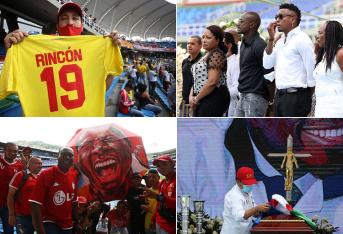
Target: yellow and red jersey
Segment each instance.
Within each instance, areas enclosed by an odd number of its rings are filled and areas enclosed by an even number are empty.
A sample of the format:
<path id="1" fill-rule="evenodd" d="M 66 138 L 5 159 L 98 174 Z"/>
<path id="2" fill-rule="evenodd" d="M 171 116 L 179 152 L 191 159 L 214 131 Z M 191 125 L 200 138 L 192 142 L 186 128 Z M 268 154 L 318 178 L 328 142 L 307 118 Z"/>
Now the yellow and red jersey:
<path id="1" fill-rule="evenodd" d="M 112 40 L 106 37 L 86 35 L 73 37 L 63 36 L 34 35 L 26 38 L 20 43 L 13 46 L 8 50 L 0 80 L 0 99 L 11 93 L 18 93 L 23 109 L 25 116 L 104 116 L 105 110 L 105 96 L 106 86 L 105 82 L 107 75 L 120 75 L 123 70 L 123 61 L 119 47 L 113 45 Z"/>

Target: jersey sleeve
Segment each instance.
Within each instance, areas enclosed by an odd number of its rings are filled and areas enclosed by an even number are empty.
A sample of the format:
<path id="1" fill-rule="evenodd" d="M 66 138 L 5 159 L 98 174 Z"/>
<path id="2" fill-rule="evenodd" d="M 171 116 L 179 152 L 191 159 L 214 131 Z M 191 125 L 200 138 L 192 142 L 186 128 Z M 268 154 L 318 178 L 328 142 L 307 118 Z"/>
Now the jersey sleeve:
<path id="1" fill-rule="evenodd" d="M 18 189 L 21 182 L 23 178 L 23 173 L 24 172 L 20 171 L 15 174 L 10 182 L 9 187 L 14 188 L 16 190 Z"/>
<path id="2" fill-rule="evenodd" d="M 16 81 L 17 76 L 16 75 L 18 71 L 18 64 L 16 60 L 16 56 L 14 55 L 16 51 L 15 45 L 13 45 L 7 52 L 5 59 L 3 70 L 2 70 L 0 78 L 0 99 L 2 99 L 9 95 L 9 94 L 17 92 L 17 79 Z"/>
<path id="3" fill-rule="evenodd" d="M 104 66 L 107 74 L 118 76 L 123 72 L 123 65 L 124 65 L 120 49 L 118 46 L 114 45 L 113 44 L 111 39 L 107 38 L 105 38 L 106 42 L 105 54 L 104 61 Z"/>
<path id="4" fill-rule="evenodd" d="M 105 217 L 106 217 L 110 220 L 114 217 L 114 213 L 112 209 L 111 211 L 108 212 Z"/>
<path id="5" fill-rule="evenodd" d="M 43 205 L 47 188 L 47 180 L 46 176 L 47 178 L 46 172 L 45 174 L 44 171 L 41 173 L 40 173 L 37 179 L 36 185 L 29 200 L 31 202 L 38 203 L 36 204 Z"/>
<path id="6" fill-rule="evenodd" d="M 223 53 L 218 52 L 220 51 L 214 51 L 209 58 L 208 66 L 208 70 L 209 69 L 223 70 L 225 66 L 226 62 L 226 59 Z"/>

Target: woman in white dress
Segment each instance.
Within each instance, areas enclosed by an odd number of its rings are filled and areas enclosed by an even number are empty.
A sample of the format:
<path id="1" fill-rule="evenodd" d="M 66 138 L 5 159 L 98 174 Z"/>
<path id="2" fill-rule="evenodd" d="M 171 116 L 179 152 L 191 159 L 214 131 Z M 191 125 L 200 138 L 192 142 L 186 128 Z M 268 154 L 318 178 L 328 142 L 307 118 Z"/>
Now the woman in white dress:
<path id="1" fill-rule="evenodd" d="M 239 65 L 239 60 L 238 47 L 234 39 L 234 36 L 230 33 L 225 31 L 224 36 L 224 42 L 228 50 L 227 55 L 226 53 L 227 59 L 227 70 L 226 74 L 227 78 L 227 85 L 230 96 L 230 103 L 228 111 L 228 117 L 233 117 L 239 97 L 238 84 L 238 80 L 240 72 Z"/>
<path id="2" fill-rule="evenodd" d="M 316 98 L 315 117 L 343 117 L 343 106 L 342 102 L 343 98 L 343 47 L 343 27 L 338 21 L 327 21 L 322 23 L 318 32 L 317 41 L 319 48 L 316 59 L 316 66 L 314 71 L 314 75 L 316 82 L 315 92 Z"/>

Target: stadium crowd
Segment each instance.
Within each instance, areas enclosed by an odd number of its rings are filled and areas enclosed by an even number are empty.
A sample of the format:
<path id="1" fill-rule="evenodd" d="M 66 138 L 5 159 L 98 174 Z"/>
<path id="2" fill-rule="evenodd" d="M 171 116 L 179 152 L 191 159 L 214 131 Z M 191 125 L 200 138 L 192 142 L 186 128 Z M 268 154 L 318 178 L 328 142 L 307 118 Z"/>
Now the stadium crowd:
<path id="1" fill-rule="evenodd" d="M 125 64 L 124 69 L 127 73 L 127 83 L 120 92 L 119 108 L 119 112 L 126 115 L 139 117 L 143 117 L 145 115 L 139 110 L 144 109 L 153 112 L 156 117 L 161 113 L 162 109 L 160 104 L 162 102 L 160 94 L 168 98 L 169 109 L 167 108 L 171 115 L 175 115 L 175 88 L 175 59 L 174 54 L 168 55 L 162 53 L 161 56 L 159 56 L 148 54 L 143 55 L 132 54 L 124 54 L 124 62 Z M 157 93 L 155 89 L 159 89 L 162 93 Z"/>
<path id="2" fill-rule="evenodd" d="M 224 29 L 216 25 L 207 26 L 201 38 L 197 35 L 191 36 L 187 43 L 188 57 L 182 61 L 182 102 L 180 106 L 180 116 L 211 117 L 220 117 L 224 116 L 237 117 L 308 117 L 343 117 L 343 106 L 339 103 L 343 96 L 343 27 L 339 22 L 332 20 L 325 21 L 319 27 L 314 43 L 307 34 L 300 29 L 301 17 L 301 11 L 297 6 L 291 3 L 282 3 L 276 13 L 275 21 L 270 22 L 268 29 L 268 37 L 266 41 L 262 39 L 259 33 L 261 18 L 257 12 L 247 12 L 241 15 L 236 27 Z M 201 49 L 207 51 L 203 56 Z"/>
<path id="3" fill-rule="evenodd" d="M 154 159 L 153 164 L 156 168 L 149 169 L 144 175 L 130 172 L 129 189 L 124 200 L 117 201 L 116 205 L 113 209 L 107 204 L 96 198 L 88 201 L 86 197 L 78 195 L 78 184 L 79 174 L 74 164 L 74 151 L 68 147 L 62 147 L 59 151 L 56 165 L 47 168 L 41 171 L 42 167 L 42 160 L 38 157 L 32 155 L 32 149 L 28 146 L 19 151 L 17 144 L 9 142 L 4 145 L 4 154 L 0 156 L 0 186 L 1 190 L 0 201 L 0 216 L 5 234 L 13 234 L 15 225 L 17 233 L 30 234 L 53 233 L 109 233 L 136 234 L 147 233 L 174 234 L 176 225 L 176 182 L 175 163 L 169 155 L 162 155 Z"/>

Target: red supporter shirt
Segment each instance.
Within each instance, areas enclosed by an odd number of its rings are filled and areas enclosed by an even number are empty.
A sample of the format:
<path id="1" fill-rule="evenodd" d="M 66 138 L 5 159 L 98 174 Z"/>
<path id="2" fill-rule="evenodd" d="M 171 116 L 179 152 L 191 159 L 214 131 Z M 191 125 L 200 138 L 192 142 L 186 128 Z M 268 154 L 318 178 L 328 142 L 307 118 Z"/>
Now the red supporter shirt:
<path id="1" fill-rule="evenodd" d="M 120 91 L 120 96 L 119 107 L 119 111 L 124 114 L 128 114 L 129 113 L 129 109 L 133 104 L 134 106 L 134 102 L 130 100 L 130 99 L 125 89 L 124 89 Z"/>
<path id="2" fill-rule="evenodd" d="M 19 171 L 23 170 L 23 166 L 21 162 L 18 160 L 14 160 L 13 163 L 9 163 L 2 157 L 4 156 L 0 156 L 0 203 L 0 207 L 8 206 L 7 205 L 7 196 L 10 182 L 15 173 L 19 172 Z"/>
<path id="3" fill-rule="evenodd" d="M 115 209 L 113 209 L 107 213 L 106 217 L 110 220 L 111 224 L 111 227 L 119 228 L 128 227 L 129 217 L 129 213 L 127 212 L 124 214 L 119 214 L 117 210 Z"/>
<path id="4" fill-rule="evenodd" d="M 171 210 L 175 215 L 176 217 L 176 174 L 174 174 L 174 176 L 172 180 L 168 182 L 167 182 L 165 178 L 161 183 L 160 186 L 160 194 L 162 194 L 165 203 L 167 208 L 171 209 Z M 170 234 L 175 234 L 176 232 L 176 220 L 173 222 L 168 221 L 159 214 L 159 213 L 157 209 L 156 216 L 156 223 L 164 230 Z M 159 205 L 159 203 L 158 203 L 157 208 L 158 210 Z"/>
<path id="5" fill-rule="evenodd" d="M 30 204 L 29 200 L 36 184 L 37 178 L 36 176 L 30 173 L 28 177 L 26 182 L 21 189 L 15 201 L 15 215 L 18 216 L 24 216 L 31 215 L 31 211 Z M 16 173 L 12 179 L 9 185 L 11 187 L 17 190 L 19 187 L 23 179 L 24 173 L 25 172 L 21 171 L 17 173 Z"/>
<path id="6" fill-rule="evenodd" d="M 43 222 L 53 222 L 63 230 L 70 229 L 73 227 L 72 216 L 72 203 L 76 201 L 76 185 L 74 179 L 75 177 L 69 173 L 63 173 L 57 166 L 53 166 L 41 172 L 38 176 L 36 186 L 29 201 L 37 203 L 41 205 L 42 210 Z"/>

